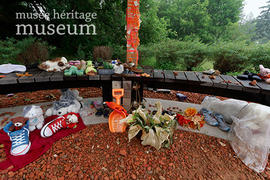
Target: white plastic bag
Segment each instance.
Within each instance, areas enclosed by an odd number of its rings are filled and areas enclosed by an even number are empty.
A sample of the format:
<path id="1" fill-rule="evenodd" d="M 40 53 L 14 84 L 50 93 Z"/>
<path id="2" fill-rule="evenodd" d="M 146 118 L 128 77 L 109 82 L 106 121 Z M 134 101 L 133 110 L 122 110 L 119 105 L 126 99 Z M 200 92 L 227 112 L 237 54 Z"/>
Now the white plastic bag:
<path id="1" fill-rule="evenodd" d="M 205 108 L 216 113 L 222 114 L 224 118 L 225 121 L 231 124 L 232 122 L 232 116 L 236 116 L 240 111 L 242 109 L 248 104 L 246 101 L 242 101 L 233 99 L 229 99 L 222 101 L 219 99 L 215 97 L 206 96 L 201 104 L 203 108 Z"/>
<path id="2" fill-rule="evenodd" d="M 268 160 L 268 156 L 270 145 L 270 107 L 254 103 L 250 103 L 241 110 L 237 115 L 232 117 L 233 123 L 232 133 L 228 134 L 231 141 L 231 145 L 233 149 L 237 155 L 243 162 L 246 165 L 257 172 L 261 172 L 264 171 L 266 165 Z"/>

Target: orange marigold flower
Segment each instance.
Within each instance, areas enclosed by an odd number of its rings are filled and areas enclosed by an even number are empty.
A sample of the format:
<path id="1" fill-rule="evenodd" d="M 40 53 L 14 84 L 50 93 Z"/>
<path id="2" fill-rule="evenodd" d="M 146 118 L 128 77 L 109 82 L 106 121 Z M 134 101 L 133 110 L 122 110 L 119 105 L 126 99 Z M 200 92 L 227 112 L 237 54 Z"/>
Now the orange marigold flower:
<path id="1" fill-rule="evenodd" d="M 185 115 L 188 116 L 194 116 L 198 113 L 196 109 L 194 108 L 187 108 L 185 111 Z"/>

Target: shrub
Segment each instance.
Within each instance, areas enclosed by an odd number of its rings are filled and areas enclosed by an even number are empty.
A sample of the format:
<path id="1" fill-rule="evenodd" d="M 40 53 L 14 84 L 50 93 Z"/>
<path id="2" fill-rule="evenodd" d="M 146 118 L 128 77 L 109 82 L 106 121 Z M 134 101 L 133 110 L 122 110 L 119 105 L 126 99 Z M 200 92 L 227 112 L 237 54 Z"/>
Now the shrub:
<path id="1" fill-rule="evenodd" d="M 25 65 L 30 65 L 39 63 L 47 60 L 49 56 L 48 48 L 42 44 L 38 42 L 35 42 L 29 46 L 26 50 L 19 54 L 18 54 L 16 59 L 20 62 Z"/>
<path id="2" fill-rule="evenodd" d="M 210 53 L 214 61 L 214 68 L 219 70 L 222 73 L 232 72 L 236 72 L 244 70 L 247 65 L 249 64 L 247 50 L 245 49 L 248 49 L 248 45 L 244 42 L 221 42 L 217 44 L 213 44 L 210 48 Z"/>
<path id="3" fill-rule="evenodd" d="M 150 59 L 154 57 L 156 58 L 156 66 L 161 69 L 174 69 L 177 67 L 184 67 L 185 70 L 192 70 L 192 67 L 194 67 L 201 63 L 205 58 L 207 54 L 207 46 L 200 42 L 195 40 L 193 41 L 183 41 L 171 40 L 167 40 L 157 44 L 151 45 L 148 47 L 144 46 L 140 48 L 141 53 L 141 58 Z"/>
<path id="4" fill-rule="evenodd" d="M 8 38 L 5 40 L 0 41 L 0 59 L 1 63 L 8 63 L 21 64 L 28 65 L 40 63 L 40 62 L 48 59 L 49 53 L 50 52 L 56 48 L 51 46 L 50 46 L 44 41 L 39 40 L 33 37 L 29 37 L 22 40 L 17 40 L 13 38 Z"/>
<path id="5" fill-rule="evenodd" d="M 261 64 L 268 68 L 270 68 L 270 42 L 266 44 L 257 44 L 250 46 L 249 51 L 249 57 L 250 61 L 256 70 L 259 71 L 259 65 Z"/>
<path id="6" fill-rule="evenodd" d="M 124 46 L 116 45 L 112 45 L 113 49 L 113 54 L 112 58 L 114 59 L 118 59 L 122 61 L 122 62 L 126 62 L 126 47 Z"/>
<path id="7" fill-rule="evenodd" d="M 94 60 L 98 60 L 96 59 L 101 58 L 104 60 L 111 60 L 112 58 L 112 51 L 113 51 L 111 47 L 105 46 L 96 46 L 95 48 L 94 46 L 93 55 Z"/>
<path id="8" fill-rule="evenodd" d="M 17 41 L 13 38 L 8 38 L 5 40 L 0 41 L 0 60 L 1 64 L 11 63 L 16 64 L 18 63 L 16 59 L 16 57 L 21 51 L 21 49 L 17 48 L 16 45 Z"/>

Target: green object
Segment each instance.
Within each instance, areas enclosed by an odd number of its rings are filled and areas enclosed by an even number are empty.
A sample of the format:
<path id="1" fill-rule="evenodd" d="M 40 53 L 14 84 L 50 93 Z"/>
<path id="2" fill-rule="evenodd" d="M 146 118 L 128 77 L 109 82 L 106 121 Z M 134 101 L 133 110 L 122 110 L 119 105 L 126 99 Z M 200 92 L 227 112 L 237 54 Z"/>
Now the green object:
<path id="1" fill-rule="evenodd" d="M 65 70 L 64 73 L 65 76 L 69 76 L 74 75 L 82 76 L 84 73 L 84 71 L 82 70 L 77 70 L 79 69 L 75 66 L 71 66 L 70 68 Z"/>
<path id="2" fill-rule="evenodd" d="M 85 72 L 87 74 L 91 72 L 97 73 L 97 71 L 94 67 L 92 63 L 93 62 L 89 60 L 88 62 L 87 60 L 87 64 Z"/>
<path id="3" fill-rule="evenodd" d="M 111 63 L 105 62 L 103 64 L 104 69 L 113 69 L 113 67 Z"/>

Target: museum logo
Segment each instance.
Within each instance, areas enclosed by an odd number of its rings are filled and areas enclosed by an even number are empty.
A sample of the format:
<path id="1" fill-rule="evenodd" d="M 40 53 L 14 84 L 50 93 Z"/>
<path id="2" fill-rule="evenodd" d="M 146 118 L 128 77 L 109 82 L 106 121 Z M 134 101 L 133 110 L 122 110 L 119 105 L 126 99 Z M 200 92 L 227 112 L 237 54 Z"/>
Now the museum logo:
<path id="1" fill-rule="evenodd" d="M 41 21 L 46 22 L 44 21 L 49 21 L 49 22 L 55 19 L 63 19 L 84 20 L 86 24 L 41 24 L 16 24 L 16 35 L 56 35 L 54 34 L 63 35 L 97 35 L 96 28 L 95 24 L 92 23 L 92 21 L 97 19 L 97 13 L 93 12 L 94 13 L 88 12 L 84 13 L 75 11 L 68 12 L 64 12 L 64 11 L 60 13 L 53 9 L 53 13 L 51 14 L 43 12 L 44 13 L 30 13 L 20 12 L 16 13 L 16 19 L 26 19 L 35 20 L 39 19 Z"/>

